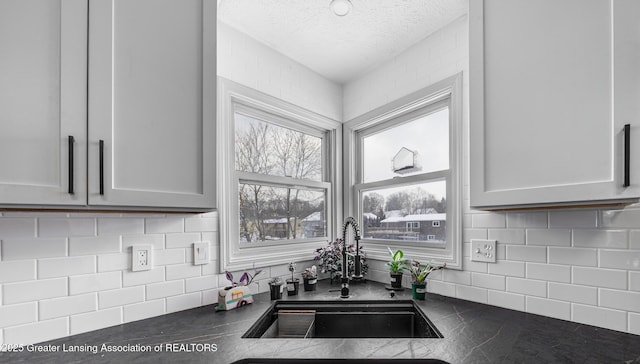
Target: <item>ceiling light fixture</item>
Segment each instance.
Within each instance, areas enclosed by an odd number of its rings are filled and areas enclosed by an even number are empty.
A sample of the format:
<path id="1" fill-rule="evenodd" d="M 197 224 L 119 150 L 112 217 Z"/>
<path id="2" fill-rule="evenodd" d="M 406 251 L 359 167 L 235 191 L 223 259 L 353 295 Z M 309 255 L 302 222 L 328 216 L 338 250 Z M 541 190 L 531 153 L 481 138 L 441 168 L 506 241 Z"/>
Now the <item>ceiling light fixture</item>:
<path id="1" fill-rule="evenodd" d="M 349 0 L 332 0 L 330 4 L 330 7 L 334 14 L 338 15 L 339 16 L 343 16 L 347 15 L 350 11 L 352 7 L 351 1 Z"/>

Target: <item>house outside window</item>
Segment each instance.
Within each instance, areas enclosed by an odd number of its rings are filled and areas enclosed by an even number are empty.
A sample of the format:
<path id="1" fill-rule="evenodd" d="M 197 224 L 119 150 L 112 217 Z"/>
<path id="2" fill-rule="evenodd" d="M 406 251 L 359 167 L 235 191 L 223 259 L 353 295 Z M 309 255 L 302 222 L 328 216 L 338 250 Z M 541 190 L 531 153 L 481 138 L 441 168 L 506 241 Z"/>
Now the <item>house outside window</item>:
<path id="1" fill-rule="evenodd" d="M 349 195 L 346 199 L 350 213 L 362 220 L 362 238 L 373 258 L 386 259 L 386 246 L 400 248 L 417 259 L 426 259 L 446 262 L 449 267 L 461 269 L 461 184 L 460 180 L 461 158 L 462 111 L 461 94 L 461 75 L 457 75 L 383 106 L 346 123 L 344 131 L 346 140 L 345 159 Z"/>

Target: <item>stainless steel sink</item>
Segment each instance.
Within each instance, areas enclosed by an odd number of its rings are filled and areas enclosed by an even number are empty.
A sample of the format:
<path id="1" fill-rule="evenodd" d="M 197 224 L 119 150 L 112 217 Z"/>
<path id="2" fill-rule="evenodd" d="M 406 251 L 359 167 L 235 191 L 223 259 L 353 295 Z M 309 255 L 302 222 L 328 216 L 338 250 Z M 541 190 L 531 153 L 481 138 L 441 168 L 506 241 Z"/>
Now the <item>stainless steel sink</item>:
<path id="1" fill-rule="evenodd" d="M 351 301 L 276 301 L 254 324 L 242 337 L 247 338 L 401 338 L 442 338 L 442 335 L 419 307 L 411 300 L 388 301 L 382 300 L 355 300 Z"/>

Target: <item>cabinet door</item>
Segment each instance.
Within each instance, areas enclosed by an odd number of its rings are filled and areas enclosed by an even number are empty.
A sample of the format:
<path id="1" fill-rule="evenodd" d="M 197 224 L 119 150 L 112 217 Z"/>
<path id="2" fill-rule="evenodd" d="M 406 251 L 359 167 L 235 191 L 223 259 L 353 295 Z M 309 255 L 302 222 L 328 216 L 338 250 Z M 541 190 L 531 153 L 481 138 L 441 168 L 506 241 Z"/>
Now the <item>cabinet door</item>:
<path id="1" fill-rule="evenodd" d="M 203 209 L 214 207 L 214 156 L 215 124 L 216 30 L 216 2 L 211 0 L 90 0 L 89 95 L 89 205 L 196 208 Z"/>
<path id="2" fill-rule="evenodd" d="M 638 25 L 629 19 L 619 25 L 617 15 L 638 7 L 633 4 L 598 0 L 487 0 L 470 2 L 470 81 L 471 205 L 475 207 L 491 207 L 609 202 L 637 198 L 640 194 L 638 177 L 632 180 L 632 187 L 623 188 L 623 124 L 640 122 L 636 115 L 635 121 L 629 115 L 622 124 L 619 113 L 626 106 L 619 103 L 619 86 L 631 84 L 619 63 L 625 63 L 625 72 L 636 72 L 639 64 L 621 60 L 632 54 L 636 57 L 639 51 L 637 43 L 632 47 L 625 38 L 638 37 L 628 32 Z"/>
<path id="3" fill-rule="evenodd" d="M 86 205 L 86 91 L 87 29 L 87 0 L 1 0 L 0 8 L 0 205 Z M 69 149 L 69 135 L 74 137 L 73 148 Z M 73 152 L 73 164 L 69 165 L 71 152 Z M 74 193 L 69 193 L 72 182 Z"/>

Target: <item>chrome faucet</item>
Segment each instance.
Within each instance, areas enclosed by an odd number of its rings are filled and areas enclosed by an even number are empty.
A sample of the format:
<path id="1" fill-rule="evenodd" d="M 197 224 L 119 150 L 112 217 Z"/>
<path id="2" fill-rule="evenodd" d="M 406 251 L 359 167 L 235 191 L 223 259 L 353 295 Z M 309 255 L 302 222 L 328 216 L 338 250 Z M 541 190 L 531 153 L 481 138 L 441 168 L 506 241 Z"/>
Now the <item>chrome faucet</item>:
<path id="1" fill-rule="evenodd" d="M 357 221 L 352 217 L 347 217 L 344 222 L 343 229 L 343 251 L 342 276 L 341 281 L 342 285 L 340 298 L 349 298 L 349 284 L 347 250 L 347 230 L 350 224 L 352 226 L 354 233 L 354 238 L 356 243 L 355 256 L 354 255 L 355 263 L 355 271 L 352 279 L 361 280 L 363 277 L 361 271 L 361 264 L 359 252 L 359 247 L 360 233 Z"/>

